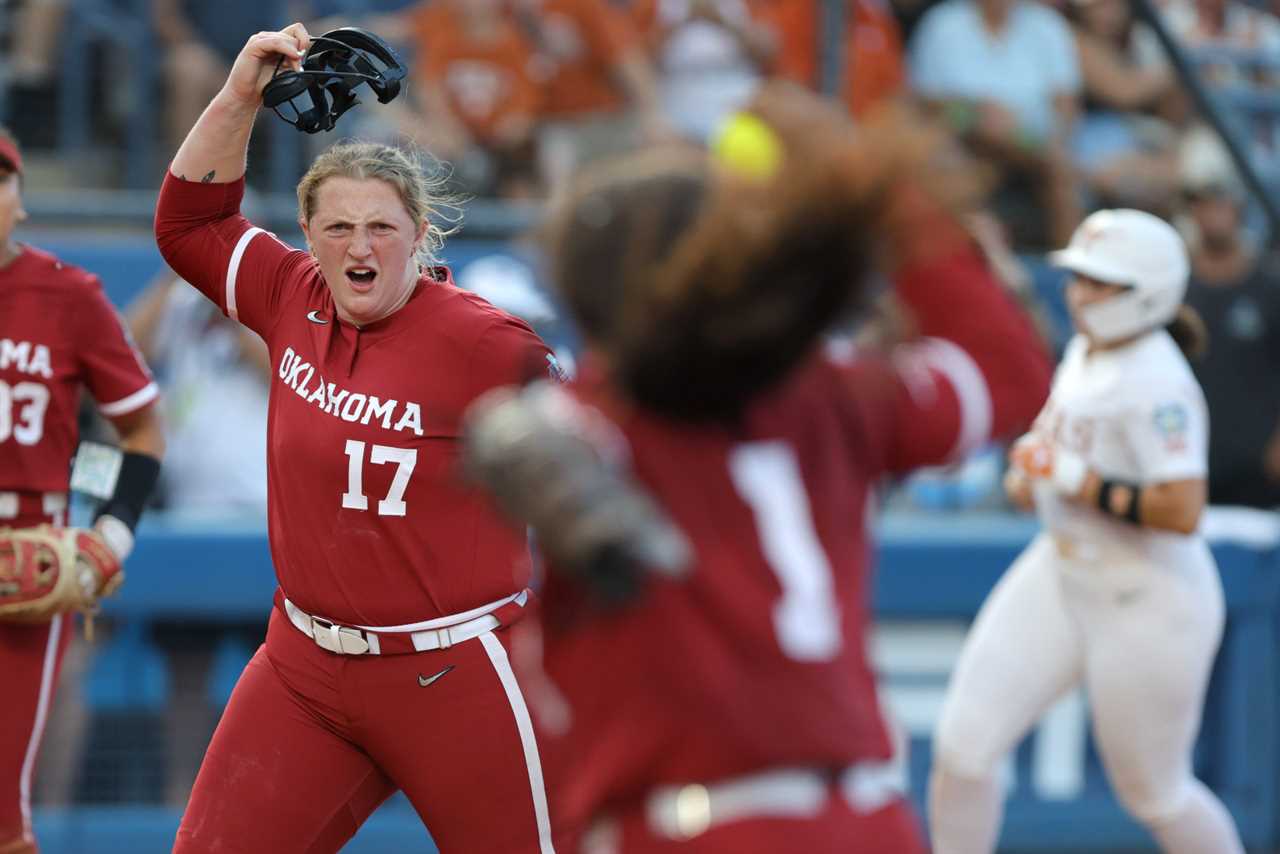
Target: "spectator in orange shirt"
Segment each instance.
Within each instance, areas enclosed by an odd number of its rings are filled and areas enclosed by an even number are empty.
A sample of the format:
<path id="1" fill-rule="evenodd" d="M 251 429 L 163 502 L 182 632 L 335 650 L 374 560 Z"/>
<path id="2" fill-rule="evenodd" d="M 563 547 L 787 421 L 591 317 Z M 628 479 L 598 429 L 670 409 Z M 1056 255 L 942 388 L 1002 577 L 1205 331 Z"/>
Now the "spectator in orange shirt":
<path id="1" fill-rule="evenodd" d="M 415 75 L 420 85 L 412 88 L 418 110 L 405 131 L 454 166 L 456 176 L 472 192 L 510 197 L 531 195 L 535 184 L 534 130 L 542 96 L 532 72 L 533 52 L 530 44 L 505 11 L 505 0 L 447 0 L 414 6 L 406 20 L 416 48 Z"/>
<path id="2" fill-rule="evenodd" d="M 901 35 L 892 11 L 880 0 L 849 0 L 847 5 L 842 90 L 845 103 L 853 115 L 863 115 L 870 107 L 896 95 L 903 89 L 905 78 Z M 801 0 L 752 0 L 758 18 L 774 30 L 779 40 L 779 50 L 774 68 L 777 74 L 817 89 L 820 83 L 819 32 L 821 10 L 818 3 Z"/>
<path id="3" fill-rule="evenodd" d="M 646 139 L 671 135 L 660 109 L 652 69 L 626 17 L 604 0 L 512 0 L 517 21 L 533 43 L 545 72 L 543 113 L 544 119 L 539 141 L 539 156 L 545 178 L 554 186 L 563 186 L 575 168 L 592 159 L 633 149 Z"/>

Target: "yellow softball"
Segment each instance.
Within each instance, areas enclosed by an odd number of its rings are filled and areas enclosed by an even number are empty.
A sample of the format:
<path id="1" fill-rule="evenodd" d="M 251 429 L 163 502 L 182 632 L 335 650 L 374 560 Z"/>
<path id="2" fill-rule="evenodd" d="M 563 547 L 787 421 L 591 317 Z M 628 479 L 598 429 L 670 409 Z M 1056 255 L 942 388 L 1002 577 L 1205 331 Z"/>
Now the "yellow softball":
<path id="1" fill-rule="evenodd" d="M 783 145 L 779 137 L 765 121 L 751 113 L 739 112 L 727 120 L 719 131 L 712 145 L 712 153 L 721 164 L 742 176 L 765 181 L 775 176 L 781 167 L 784 155 Z"/>

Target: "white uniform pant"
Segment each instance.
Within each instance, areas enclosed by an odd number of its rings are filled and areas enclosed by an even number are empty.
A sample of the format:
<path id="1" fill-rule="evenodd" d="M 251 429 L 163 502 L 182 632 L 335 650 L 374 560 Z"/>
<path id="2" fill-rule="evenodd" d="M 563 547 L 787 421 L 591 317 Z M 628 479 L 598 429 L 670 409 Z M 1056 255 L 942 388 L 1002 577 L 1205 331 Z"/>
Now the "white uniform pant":
<path id="1" fill-rule="evenodd" d="M 1177 811 L 1193 785 L 1191 751 L 1199 726 L 1203 697 L 1223 628 L 1224 608 L 1220 578 L 1209 550 L 1201 541 L 1173 565 L 1097 561 L 1088 563 L 1062 558 L 1050 536 L 1042 533 L 1026 548 L 986 600 L 970 632 L 950 684 L 935 739 L 935 766 L 969 779 L 991 778 L 1001 761 L 1058 698 L 1083 683 L 1092 712 L 1094 736 L 1107 773 L 1121 803 L 1137 819 L 1150 825 Z"/>

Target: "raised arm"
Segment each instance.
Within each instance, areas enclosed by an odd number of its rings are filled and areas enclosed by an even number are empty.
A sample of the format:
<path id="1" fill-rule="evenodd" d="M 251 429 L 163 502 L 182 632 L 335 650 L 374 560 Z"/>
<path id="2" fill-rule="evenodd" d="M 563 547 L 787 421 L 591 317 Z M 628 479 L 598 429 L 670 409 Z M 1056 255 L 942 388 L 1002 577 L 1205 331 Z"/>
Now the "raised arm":
<path id="1" fill-rule="evenodd" d="M 922 231 L 938 248 L 896 273 L 893 290 L 910 315 L 917 337 L 896 347 L 888 358 L 859 358 L 845 368 L 853 382 L 851 401 L 873 445 L 876 463 L 893 473 L 954 461 L 991 440 L 1015 436 L 1029 425 L 1047 396 L 1052 369 L 1046 350 L 1015 300 L 1006 292 L 977 247 L 962 235 L 957 224 L 939 212 L 938 218 L 928 218 Z"/>
<path id="2" fill-rule="evenodd" d="M 301 59 L 310 44 L 310 37 L 302 23 L 296 23 L 279 32 L 262 32 L 251 37 L 236 59 L 226 82 L 197 121 L 178 150 L 169 170 L 176 176 L 191 181 L 228 183 L 240 179 L 245 173 L 248 142 L 256 115 L 262 104 L 262 89 L 271 78 L 283 57 L 282 67 L 299 69 Z"/>
<path id="3" fill-rule="evenodd" d="M 262 102 L 261 91 L 274 72 L 278 61 L 296 68 L 311 40 L 302 24 L 294 24 L 282 31 L 258 33 L 250 38 L 236 60 L 225 84 L 194 125 L 174 158 L 158 197 L 154 227 L 158 247 L 168 266 L 228 314 L 262 336 L 272 323 L 282 290 L 298 282 L 288 274 L 308 262 L 310 257 L 268 236 L 240 214 L 248 142 L 254 118 Z"/>

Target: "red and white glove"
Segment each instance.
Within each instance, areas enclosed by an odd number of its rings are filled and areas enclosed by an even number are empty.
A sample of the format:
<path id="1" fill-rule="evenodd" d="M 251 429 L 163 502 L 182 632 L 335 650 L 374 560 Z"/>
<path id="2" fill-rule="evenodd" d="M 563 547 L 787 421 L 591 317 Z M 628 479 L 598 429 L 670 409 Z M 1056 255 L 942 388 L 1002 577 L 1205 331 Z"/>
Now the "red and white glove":
<path id="1" fill-rule="evenodd" d="M 95 605 L 98 599 L 115 592 L 123 582 L 122 558 L 103 535 L 99 528 L 92 529 L 74 529 L 77 552 L 77 564 L 80 574 L 80 581 L 88 602 Z"/>
<path id="2" fill-rule="evenodd" d="M 120 559 L 97 531 L 80 528 L 55 528 L 45 524 L 29 528 L 0 530 L 0 621 L 39 622 L 73 610 L 92 611 L 100 598 L 114 592 L 124 580 Z"/>
<path id="3" fill-rule="evenodd" d="M 1033 480 L 1049 481 L 1058 493 L 1068 497 L 1076 497 L 1081 493 L 1088 475 L 1088 465 L 1080 455 L 1057 446 L 1046 437 L 1033 433 L 1028 433 L 1015 442 L 1010 451 L 1010 460 L 1012 465 Z"/>

